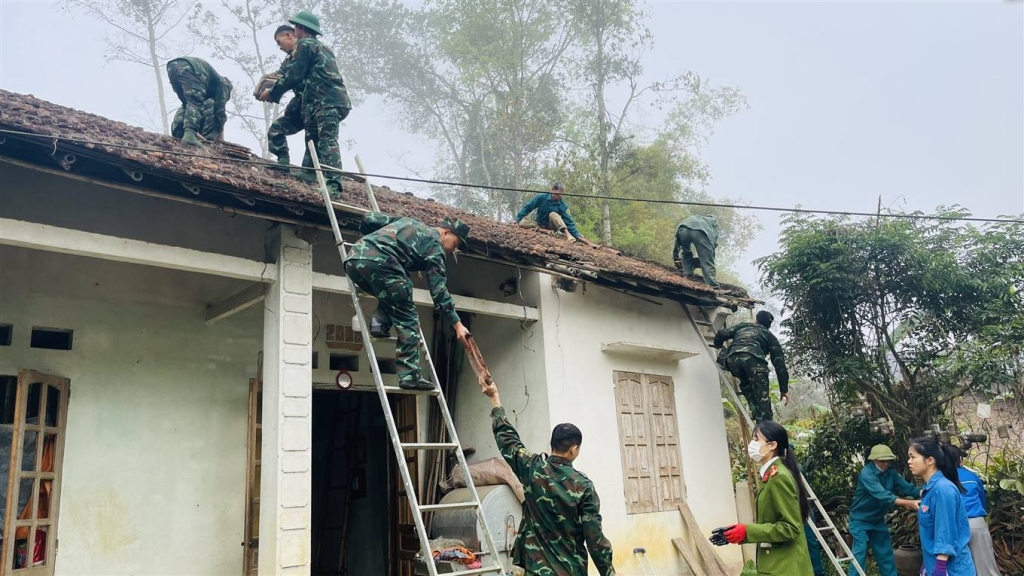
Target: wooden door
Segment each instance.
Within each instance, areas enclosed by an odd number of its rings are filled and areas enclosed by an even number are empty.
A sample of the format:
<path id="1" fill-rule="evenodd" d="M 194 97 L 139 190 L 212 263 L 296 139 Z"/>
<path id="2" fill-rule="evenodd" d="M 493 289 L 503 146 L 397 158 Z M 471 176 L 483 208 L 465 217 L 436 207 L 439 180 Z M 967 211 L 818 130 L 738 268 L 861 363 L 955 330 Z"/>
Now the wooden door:
<path id="1" fill-rule="evenodd" d="M 3 535 L 3 549 L 0 558 L 0 573 L 14 575 L 53 575 L 57 547 L 57 529 L 66 420 L 70 389 L 69 380 L 29 370 L 21 370 L 18 375 L 9 464 L 9 476 Z"/>
<path id="2" fill-rule="evenodd" d="M 262 415 L 263 411 L 262 382 L 256 379 L 251 379 L 249 385 L 248 437 L 247 442 L 247 474 L 245 503 L 246 501 L 243 548 L 244 552 L 243 571 L 244 576 L 256 576 L 258 568 L 258 556 L 260 509 L 261 454 L 262 444 Z"/>

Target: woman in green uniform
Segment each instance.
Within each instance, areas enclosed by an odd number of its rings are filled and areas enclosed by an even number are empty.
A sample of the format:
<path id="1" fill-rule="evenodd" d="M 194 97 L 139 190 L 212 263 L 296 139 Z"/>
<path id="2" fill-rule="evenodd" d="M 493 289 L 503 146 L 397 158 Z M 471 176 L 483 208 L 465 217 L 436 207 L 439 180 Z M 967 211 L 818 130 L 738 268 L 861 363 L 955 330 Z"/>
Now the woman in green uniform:
<path id="1" fill-rule="evenodd" d="M 762 464 L 759 473 L 763 483 L 756 500 L 757 523 L 734 525 L 714 530 L 711 540 L 715 545 L 757 543 L 756 562 L 757 574 L 785 576 L 813 576 L 803 524 L 809 513 L 809 505 L 805 488 L 799 480 L 799 471 L 794 453 L 790 447 L 787 430 L 775 421 L 761 421 L 755 428 L 755 437 L 748 446 L 748 454 L 754 462 Z"/>

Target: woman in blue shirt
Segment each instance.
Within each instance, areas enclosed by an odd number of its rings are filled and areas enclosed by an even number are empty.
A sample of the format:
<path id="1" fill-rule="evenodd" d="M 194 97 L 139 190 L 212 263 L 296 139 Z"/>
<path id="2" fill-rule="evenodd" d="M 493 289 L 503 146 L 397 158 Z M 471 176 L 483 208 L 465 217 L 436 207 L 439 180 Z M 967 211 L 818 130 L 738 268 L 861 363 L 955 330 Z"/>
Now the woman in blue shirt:
<path id="1" fill-rule="evenodd" d="M 966 492 L 963 497 L 971 531 L 969 546 L 977 571 L 977 576 L 1001 576 L 996 562 L 990 530 L 986 520 L 987 512 L 987 498 L 983 481 L 975 471 L 962 465 L 962 460 L 967 454 L 962 450 L 958 451 L 958 477 Z"/>
<path id="2" fill-rule="evenodd" d="M 912 441 L 908 451 L 908 465 L 911 472 L 925 481 L 918 511 L 919 531 L 924 560 L 924 575 L 929 576 L 976 576 L 976 571 L 968 544 L 970 539 L 970 528 L 962 495 L 965 491 L 958 477 L 957 467 L 959 460 L 955 447 L 941 444 L 933 437 L 921 437 Z"/>

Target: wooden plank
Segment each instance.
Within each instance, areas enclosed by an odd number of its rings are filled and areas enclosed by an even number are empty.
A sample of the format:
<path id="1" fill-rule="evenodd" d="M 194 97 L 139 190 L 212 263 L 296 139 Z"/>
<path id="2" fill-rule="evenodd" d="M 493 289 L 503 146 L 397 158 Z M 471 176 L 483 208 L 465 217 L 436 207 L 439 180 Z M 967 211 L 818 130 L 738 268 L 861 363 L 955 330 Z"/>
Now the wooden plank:
<path id="1" fill-rule="evenodd" d="M 228 317 L 249 307 L 263 301 L 266 293 L 264 285 L 255 283 L 239 292 L 228 297 L 216 303 L 207 305 L 206 310 L 206 323 L 209 325 Z"/>
<path id="2" fill-rule="evenodd" d="M 705 564 L 708 576 L 730 576 L 727 568 L 725 564 L 715 551 L 713 546 L 709 540 L 705 537 L 691 510 L 685 502 L 678 505 L 678 508 L 683 518 L 684 523 L 696 542 L 701 556 Z"/>
<path id="3" fill-rule="evenodd" d="M 699 559 L 694 552 L 689 549 L 682 538 L 673 538 L 671 541 L 676 550 L 686 563 L 695 576 L 706 576 Z"/>
<path id="4" fill-rule="evenodd" d="M 262 262 L 236 257 L 94 233 L 5 218 L 0 218 L 0 244 L 127 263 L 268 283 L 276 280 L 276 268 Z"/>

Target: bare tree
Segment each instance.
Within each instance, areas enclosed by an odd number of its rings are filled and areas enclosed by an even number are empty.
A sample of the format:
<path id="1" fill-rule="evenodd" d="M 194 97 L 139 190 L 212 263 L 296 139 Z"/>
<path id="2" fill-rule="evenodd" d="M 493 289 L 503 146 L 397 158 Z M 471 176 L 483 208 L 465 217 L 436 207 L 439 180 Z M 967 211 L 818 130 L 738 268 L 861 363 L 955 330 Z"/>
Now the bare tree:
<path id="1" fill-rule="evenodd" d="M 646 97 L 653 97 L 656 106 L 674 105 L 674 94 L 692 88 L 697 77 L 687 73 L 678 74 L 670 78 L 648 84 L 641 84 L 643 58 L 653 42 L 653 36 L 643 23 L 645 16 L 638 8 L 636 0 L 575 0 L 574 15 L 582 40 L 575 51 L 578 79 L 590 88 L 590 103 L 587 107 L 593 137 L 585 145 L 596 168 L 597 180 L 593 185 L 601 196 L 611 197 L 613 164 L 616 151 L 628 138 L 629 119 L 635 108 Z M 601 232 L 602 243 L 610 244 L 612 236 L 610 203 L 604 200 L 602 207 Z M 611 106 L 608 90 L 623 85 L 627 89 L 626 97 L 621 107 Z"/>
<path id="2" fill-rule="evenodd" d="M 287 7 L 279 0 L 221 0 L 219 8 L 204 8 L 195 11 L 187 26 L 200 43 L 212 49 L 214 57 L 233 62 L 248 78 L 250 86 L 254 85 L 261 76 L 276 69 L 279 62 L 283 57 L 275 47 L 272 35 L 277 25 L 284 22 L 287 17 Z M 231 114 L 240 120 L 243 126 L 259 143 L 262 157 L 268 157 L 267 131 L 280 110 L 277 104 L 256 102 L 249 94 L 250 90 L 236 89 L 232 102 Z"/>
<path id="3" fill-rule="evenodd" d="M 172 34 L 183 22 L 196 2 L 192 0 L 64 0 L 65 9 L 81 12 L 104 23 L 113 29 L 105 37 L 108 61 L 121 61 L 144 66 L 152 70 L 157 88 L 163 134 L 170 134 L 163 76 L 163 64 L 173 56 L 191 51 L 181 49 L 184 44 Z"/>

